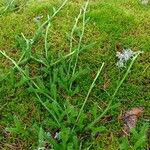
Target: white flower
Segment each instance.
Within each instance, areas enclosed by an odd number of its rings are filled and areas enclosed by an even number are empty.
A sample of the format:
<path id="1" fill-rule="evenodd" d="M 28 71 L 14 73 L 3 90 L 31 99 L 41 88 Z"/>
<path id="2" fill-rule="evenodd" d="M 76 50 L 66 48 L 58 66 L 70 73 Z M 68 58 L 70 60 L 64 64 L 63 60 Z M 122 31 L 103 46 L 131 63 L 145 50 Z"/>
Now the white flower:
<path id="1" fill-rule="evenodd" d="M 123 51 L 121 52 L 117 52 L 117 54 L 116 55 L 119 60 L 118 59 L 117 66 L 121 68 L 124 67 L 125 67 L 126 64 L 128 60 L 135 56 L 136 52 L 134 52 L 130 49 L 123 49 Z"/>

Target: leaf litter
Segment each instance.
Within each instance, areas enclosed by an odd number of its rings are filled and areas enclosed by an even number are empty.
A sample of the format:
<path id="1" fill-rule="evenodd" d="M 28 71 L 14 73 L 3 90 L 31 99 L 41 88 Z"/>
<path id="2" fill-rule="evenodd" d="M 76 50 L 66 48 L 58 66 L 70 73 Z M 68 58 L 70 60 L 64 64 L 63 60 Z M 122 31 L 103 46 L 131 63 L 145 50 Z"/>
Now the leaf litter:
<path id="1" fill-rule="evenodd" d="M 142 114 L 143 112 L 144 114 L 144 108 L 142 107 L 138 107 L 134 108 L 126 112 L 125 113 L 123 116 L 124 125 L 122 131 L 123 131 L 123 135 L 126 136 L 128 136 L 131 130 L 136 127 L 137 122 L 139 118 Z"/>

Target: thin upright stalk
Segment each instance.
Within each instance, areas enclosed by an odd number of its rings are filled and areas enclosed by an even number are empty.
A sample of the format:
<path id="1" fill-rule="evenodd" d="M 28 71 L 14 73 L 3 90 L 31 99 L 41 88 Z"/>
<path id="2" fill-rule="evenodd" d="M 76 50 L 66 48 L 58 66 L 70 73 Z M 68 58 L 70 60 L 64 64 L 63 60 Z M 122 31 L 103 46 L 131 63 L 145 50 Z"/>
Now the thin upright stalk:
<path id="1" fill-rule="evenodd" d="M 126 78 L 130 71 L 132 66 L 133 66 L 134 62 L 140 53 L 138 53 L 138 54 L 134 56 L 125 74 L 122 79 L 119 83 L 116 89 L 115 90 L 113 96 L 112 94 L 112 99 L 115 97 L 119 89 Z"/>
<path id="2" fill-rule="evenodd" d="M 80 9 L 80 13 L 79 14 L 75 20 L 75 23 L 72 29 L 70 37 L 70 54 L 72 52 L 73 46 L 73 37 L 75 30 L 77 27 L 77 25 L 82 14 L 82 9 Z M 72 61 L 73 61 L 73 57 L 71 57 L 71 59 L 69 63 L 68 71 L 68 75 L 70 73 Z"/>
<path id="3" fill-rule="evenodd" d="M 139 55 L 141 53 L 139 53 L 135 56 L 134 56 L 128 68 L 121 81 L 120 81 L 113 94 L 111 97 L 110 101 L 107 107 L 106 108 L 99 117 L 98 117 L 91 123 L 86 127 L 89 128 L 95 125 L 108 111 L 111 107 L 111 105 L 119 89 L 125 80 L 131 69 L 136 59 Z"/>
<path id="4" fill-rule="evenodd" d="M 76 49 L 76 54 L 75 61 L 72 73 L 72 77 L 75 73 L 78 61 L 79 54 L 82 42 L 85 30 L 86 20 L 85 22 L 86 13 L 89 2 L 89 0 L 87 0 L 86 5 L 85 3 L 85 7 L 83 7 L 83 12 L 82 27 L 82 33 L 81 33 L 79 41 L 77 51 Z M 69 89 L 70 88 L 71 90 L 72 86 L 72 83 L 71 81 Z"/>
<path id="5" fill-rule="evenodd" d="M 87 103 L 87 101 L 92 90 L 94 86 L 96 81 L 100 74 L 104 66 L 104 64 L 103 62 L 95 77 L 89 89 L 86 97 L 82 105 L 82 107 L 81 107 L 77 117 L 76 122 L 77 123 L 84 108 L 86 103 Z M 72 130 L 74 130 L 75 124 L 73 128 Z"/>
<path id="6" fill-rule="evenodd" d="M 51 23 L 49 22 L 46 28 L 45 39 L 45 56 L 47 60 L 48 58 L 48 33 Z M 48 15 L 48 21 L 50 17 Z"/>
<path id="7" fill-rule="evenodd" d="M 53 13 L 51 17 L 44 22 L 38 29 L 33 38 L 33 43 L 35 41 L 36 37 L 39 33 L 39 31 L 40 33 L 43 28 L 44 27 L 55 17 L 66 4 L 68 1 L 69 0 L 65 0 L 57 10 Z"/>

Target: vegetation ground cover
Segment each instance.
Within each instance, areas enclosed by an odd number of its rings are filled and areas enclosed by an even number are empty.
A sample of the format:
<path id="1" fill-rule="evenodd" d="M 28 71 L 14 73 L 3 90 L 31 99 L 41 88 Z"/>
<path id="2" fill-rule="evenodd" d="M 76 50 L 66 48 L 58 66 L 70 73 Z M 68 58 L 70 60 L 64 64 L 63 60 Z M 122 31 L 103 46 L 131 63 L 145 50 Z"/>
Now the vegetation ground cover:
<path id="1" fill-rule="evenodd" d="M 149 100 L 150 94 L 150 44 L 150 5 L 142 5 L 138 0 L 104 0 L 100 1 L 96 0 L 86 1 L 79 0 L 59 1 L 50 1 L 46 0 L 36 1 L 27 0 L 21 1 L 17 0 L 11 1 L 4 0 L 0 2 L 0 97 L 1 106 L 0 108 L 1 114 L 1 149 L 36 149 L 44 147 L 59 149 L 110 149 L 114 150 L 119 149 L 148 149 L 150 142 L 147 135 L 149 131 L 148 127 L 150 111 L 150 104 Z M 130 137 L 126 138 L 121 137 L 120 132 L 123 125 L 121 116 L 128 109 L 141 106 L 145 108 L 144 116 L 138 121 L 137 128 L 133 132 Z M 135 57 L 127 63 L 126 68 L 118 68 L 116 65 L 116 45 L 121 44 L 123 48 L 129 48 L 135 51 L 142 51 L 143 53 Z"/>

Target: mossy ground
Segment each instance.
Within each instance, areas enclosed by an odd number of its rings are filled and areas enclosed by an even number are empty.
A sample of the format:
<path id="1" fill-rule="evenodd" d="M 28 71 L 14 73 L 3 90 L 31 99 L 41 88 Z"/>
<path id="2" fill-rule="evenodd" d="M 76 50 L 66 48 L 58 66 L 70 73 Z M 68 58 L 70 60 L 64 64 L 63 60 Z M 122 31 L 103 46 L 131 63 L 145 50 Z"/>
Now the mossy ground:
<path id="1" fill-rule="evenodd" d="M 118 92 L 114 102 L 121 105 L 109 113 L 99 122 L 107 127 L 108 131 L 90 142 L 95 144 L 97 149 L 118 149 L 118 143 L 116 139 L 120 129 L 121 125 L 119 117 L 124 111 L 133 107 L 144 106 L 146 111 L 144 115 L 149 116 L 150 114 L 150 66 L 150 5 L 145 6 L 140 4 L 138 0 L 103 0 L 99 2 L 98 0 L 92 0 L 90 4 L 87 15 L 90 19 L 85 30 L 84 44 L 90 43 L 94 43 L 94 46 L 82 53 L 80 58 L 79 65 L 82 66 L 89 66 L 89 68 L 92 72 L 82 83 L 81 88 L 83 93 L 75 98 L 80 105 L 80 99 L 85 96 L 89 86 L 93 79 L 93 75 L 102 62 L 106 64 L 97 84 L 90 97 L 90 102 L 97 102 L 103 110 L 108 102 L 108 98 L 106 92 L 112 94 L 117 84 L 125 72 L 126 69 L 119 69 L 116 65 L 116 51 L 115 47 L 119 42 L 125 48 L 130 48 L 135 51 L 143 51 L 144 53 L 139 56 L 132 69 L 130 74 L 121 87 Z M 1 139 L 1 149 L 29 149 L 29 147 L 35 148 L 37 146 L 38 138 L 38 134 L 36 128 L 42 124 L 45 128 L 49 123 L 49 116 L 43 109 L 41 105 L 35 102 L 34 98 L 25 91 L 23 87 L 18 89 L 13 88 L 17 81 L 10 82 L 8 79 L 6 82 L 0 85 L 0 101 L 1 105 L 0 109 L 1 113 L 1 124 L 0 128 L 2 134 Z M 52 11 L 52 6 L 58 6 L 59 2 L 51 2 L 44 0 L 37 2 L 32 2 L 27 5 L 20 4 L 18 9 L 10 11 L 0 16 L 0 50 L 6 51 L 7 54 L 15 59 L 19 57 L 20 52 L 17 47 L 16 36 L 22 33 L 30 39 L 37 28 L 34 18 L 38 16 L 43 16 L 41 23 Z M 53 21 L 49 37 L 52 49 L 58 53 L 63 52 L 67 52 L 68 46 L 67 34 L 70 32 L 74 23 L 74 18 L 76 17 L 83 2 L 79 0 L 71 0 Z M 16 135 L 11 135 L 5 131 L 6 127 L 14 127 L 14 116 L 17 116 L 21 123 L 20 133 Z M 9 70 L 10 64 L 0 55 L 0 77 L 2 78 Z M 42 50 L 44 41 L 41 39 L 34 48 L 37 52 Z M 144 122 L 144 118 L 139 124 L 139 126 Z M 112 117 L 110 122 L 106 118 Z M 5 6 L 3 4 L 0 4 L 1 8 Z"/>

